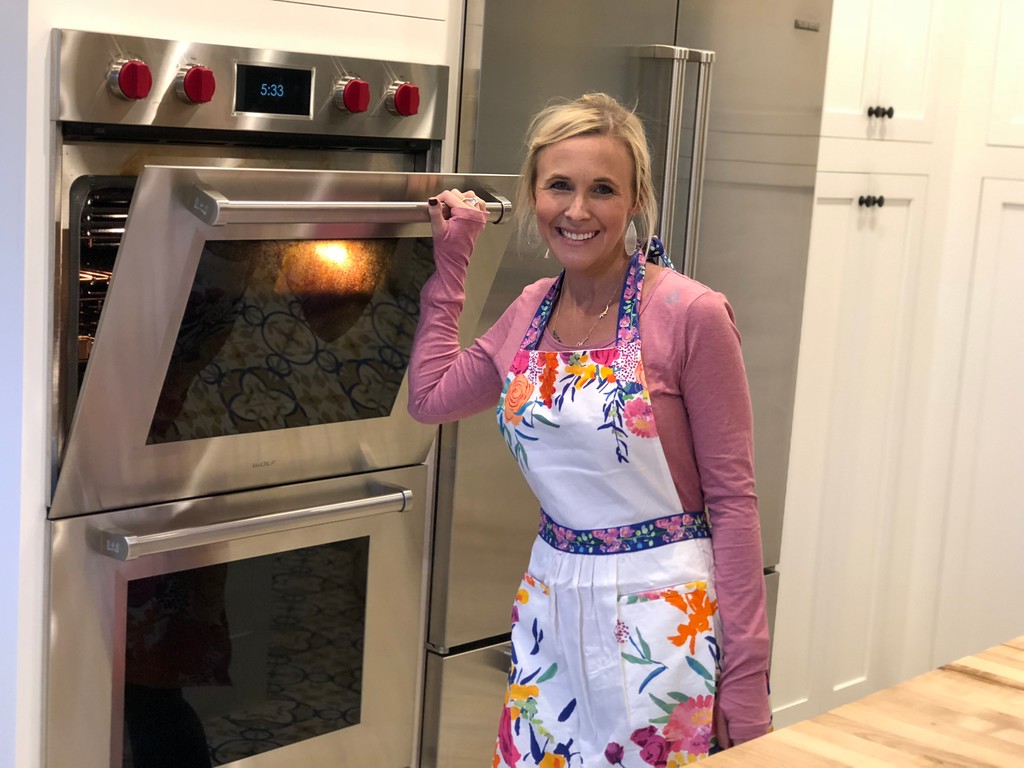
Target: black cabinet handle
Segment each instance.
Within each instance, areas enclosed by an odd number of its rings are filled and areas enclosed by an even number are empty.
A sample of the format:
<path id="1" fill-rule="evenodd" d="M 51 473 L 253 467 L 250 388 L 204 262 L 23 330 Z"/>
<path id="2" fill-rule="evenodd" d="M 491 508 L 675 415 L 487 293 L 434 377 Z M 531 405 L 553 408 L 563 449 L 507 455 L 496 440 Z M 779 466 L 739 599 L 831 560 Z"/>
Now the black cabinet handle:
<path id="1" fill-rule="evenodd" d="M 871 207 L 876 206 L 880 207 L 884 206 L 885 200 L 884 196 L 860 196 L 858 199 L 858 206 Z"/>
<path id="2" fill-rule="evenodd" d="M 879 106 L 874 107 L 869 107 L 866 114 L 870 117 L 876 117 L 881 118 L 885 117 L 890 118 L 894 118 L 894 108 L 891 106 L 887 108 Z"/>

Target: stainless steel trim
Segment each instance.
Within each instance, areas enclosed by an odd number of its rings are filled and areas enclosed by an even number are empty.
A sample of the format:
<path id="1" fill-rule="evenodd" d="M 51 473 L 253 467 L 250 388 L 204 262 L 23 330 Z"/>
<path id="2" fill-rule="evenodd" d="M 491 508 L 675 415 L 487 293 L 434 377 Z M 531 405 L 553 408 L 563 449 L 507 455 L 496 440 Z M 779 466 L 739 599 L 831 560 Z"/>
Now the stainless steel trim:
<path id="1" fill-rule="evenodd" d="M 100 530 L 97 543 L 102 554 L 115 559 L 125 561 L 148 555 L 164 553 L 208 544 L 221 543 L 236 539 L 367 516 L 406 511 L 410 507 L 413 495 L 411 490 L 403 489 L 396 492 L 367 498 L 286 511 L 259 517 L 227 521 L 203 526 L 170 530 L 157 533 L 137 535 L 122 531 Z"/>
<path id="2" fill-rule="evenodd" d="M 502 673 L 508 673 L 512 655 L 512 643 L 509 641 L 493 648 L 493 652 L 489 658 L 489 665 L 493 668 Z"/>
<path id="3" fill-rule="evenodd" d="M 248 223 L 277 224 L 296 224 L 329 222 L 344 223 L 411 223 L 429 221 L 429 205 L 425 202 L 364 201 L 328 201 L 232 200 L 217 191 L 197 186 L 189 208 L 199 219 L 213 226 Z M 489 223 L 499 224 L 511 214 L 512 206 L 509 200 L 499 195 L 493 195 L 494 201 L 485 203 Z"/>
<path id="4" fill-rule="evenodd" d="M 483 54 L 483 25 L 485 13 L 485 0 L 466 0 L 465 6 L 460 93 L 458 131 L 455 141 L 457 153 L 455 170 L 462 173 L 472 172 L 474 168 L 474 158 L 477 140 L 477 129 L 479 121 L 480 85 Z"/>
<path id="5" fill-rule="evenodd" d="M 56 57 L 53 92 L 57 99 L 54 119 L 65 122 L 181 128 L 196 131 L 208 129 L 333 136 L 440 141 L 445 137 L 449 80 L 448 66 L 209 44 L 190 40 L 170 40 L 55 28 L 51 34 Z M 310 113 L 296 116 L 235 111 L 236 67 L 238 63 L 310 71 Z M 112 67 L 130 60 L 138 60 L 150 65 L 153 77 L 152 89 L 146 98 L 132 102 L 112 96 L 108 89 L 96 87 L 106 82 Z M 174 83 L 180 68 L 200 64 L 211 70 L 218 86 L 213 101 L 198 106 L 177 98 Z M 337 80 L 356 75 L 369 83 L 372 95 L 369 110 L 360 114 L 337 109 L 333 99 Z M 388 112 L 384 96 L 395 80 L 414 83 L 420 88 L 420 107 L 417 115 L 399 117 Z"/>
<path id="6" fill-rule="evenodd" d="M 664 45 L 639 46 L 635 52 L 642 58 L 670 60 L 672 69 L 668 111 L 667 144 L 665 148 L 663 186 L 661 191 L 660 236 L 669 254 L 681 253 L 680 266 L 682 272 L 692 277 L 696 258 L 697 232 L 707 136 L 706 119 L 708 115 L 711 67 L 714 60 L 714 52 Z M 676 185 L 684 131 L 686 67 L 691 62 L 698 66 L 695 120 L 691 172 L 689 180 L 687 219 L 681 248 L 677 250 L 673 243 L 674 213 L 676 206 Z"/>
<path id="7" fill-rule="evenodd" d="M 682 273 L 695 279 L 697 265 L 700 215 L 704 183 L 707 141 L 709 132 L 711 85 L 713 53 L 711 59 L 698 63 L 697 86 L 697 110 L 693 141 L 693 151 L 691 167 L 689 202 L 683 252 Z"/>

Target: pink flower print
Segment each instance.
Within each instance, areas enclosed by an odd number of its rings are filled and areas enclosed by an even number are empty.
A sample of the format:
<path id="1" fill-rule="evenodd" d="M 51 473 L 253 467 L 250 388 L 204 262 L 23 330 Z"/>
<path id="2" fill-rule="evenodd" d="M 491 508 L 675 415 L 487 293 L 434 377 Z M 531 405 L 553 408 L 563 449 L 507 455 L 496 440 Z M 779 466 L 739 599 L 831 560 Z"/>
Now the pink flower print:
<path id="1" fill-rule="evenodd" d="M 665 737 L 673 742 L 673 748 L 678 751 L 685 751 L 690 755 L 701 755 L 709 752 L 712 729 L 714 698 L 709 695 L 691 697 L 686 701 L 676 705 L 664 730 Z"/>
<path id="2" fill-rule="evenodd" d="M 613 347 L 609 349 L 598 350 L 589 352 L 591 360 L 601 366 L 610 367 L 615 360 L 618 359 L 620 353 L 617 347 Z"/>
<path id="3" fill-rule="evenodd" d="M 520 349 L 516 354 L 512 361 L 511 372 L 517 375 L 525 372 L 528 370 L 530 362 L 530 351 Z"/>
<path id="4" fill-rule="evenodd" d="M 511 616 L 511 620 L 513 625 L 518 624 L 520 619 L 519 612 L 518 603 L 514 603 L 512 609 Z"/>
<path id="5" fill-rule="evenodd" d="M 604 754 L 607 761 L 613 765 L 621 765 L 621 762 L 624 756 L 624 750 L 623 746 L 615 742 L 611 742 L 607 746 Z"/>
<path id="6" fill-rule="evenodd" d="M 677 515 L 670 518 L 660 519 L 655 522 L 656 526 L 664 529 L 667 535 L 666 539 L 671 542 L 682 540 L 686 532 L 684 527 L 686 519 L 682 519 Z"/>
<path id="7" fill-rule="evenodd" d="M 619 328 L 629 328 L 629 319 L 627 316 L 623 316 L 619 321 Z"/>
<path id="8" fill-rule="evenodd" d="M 617 619 L 614 632 L 616 640 L 619 645 L 624 644 L 629 639 L 630 633 L 629 627 L 625 623 Z M 621 760 L 621 755 L 618 759 Z"/>
<path id="9" fill-rule="evenodd" d="M 642 438 L 656 437 L 658 433 L 654 420 L 652 407 L 643 398 L 637 397 L 627 402 L 624 409 L 623 414 L 626 425 L 630 432 Z"/>
<path id="10" fill-rule="evenodd" d="M 636 294 L 635 287 L 630 283 L 625 287 L 623 294 L 623 299 L 628 301 L 634 298 Z"/>
<path id="11" fill-rule="evenodd" d="M 667 765 L 667 760 L 670 750 L 669 745 L 665 738 L 658 734 L 655 726 L 649 726 L 634 731 L 630 738 L 636 744 L 641 747 L 640 757 L 646 764 L 662 768 Z"/>
<path id="12" fill-rule="evenodd" d="M 498 732 L 498 749 L 505 762 L 512 768 L 516 768 L 518 762 L 521 756 L 514 742 L 512 735 L 511 712 L 507 705 L 502 711 Z"/>
<path id="13" fill-rule="evenodd" d="M 556 541 L 560 544 L 568 544 L 575 540 L 576 536 L 574 531 L 560 526 L 553 526 L 553 530 L 555 535 Z"/>
<path id="14" fill-rule="evenodd" d="M 594 530 L 593 535 L 604 543 L 609 545 L 618 542 L 618 528 L 605 529 L 598 530 Z"/>

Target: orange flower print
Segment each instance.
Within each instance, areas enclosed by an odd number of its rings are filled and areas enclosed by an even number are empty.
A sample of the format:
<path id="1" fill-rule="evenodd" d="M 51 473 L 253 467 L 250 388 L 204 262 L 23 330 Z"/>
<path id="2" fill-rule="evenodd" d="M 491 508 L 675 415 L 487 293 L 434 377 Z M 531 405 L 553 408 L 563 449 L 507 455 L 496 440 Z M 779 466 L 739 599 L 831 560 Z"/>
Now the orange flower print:
<path id="1" fill-rule="evenodd" d="M 546 753 L 538 765 L 538 768 L 565 768 L 566 762 L 564 757 L 550 753 Z"/>
<path id="2" fill-rule="evenodd" d="M 552 408 L 552 399 L 555 392 L 555 382 L 558 370 L 559 361 L 559 357 L 557 353 L 550 352 L 542 354 L 545 362 L 544 369 L 541 375 L 540 384 L 540 398 L 542 403 L 548 408 Z"/>
<path id="3" fill-rule="evenodd" d="M 506 421 L 516 425 L 520 424 L 523 419 L 522 408 L 530 399 L 534 391 L 534 385 L 528 380 L 524 374 L 517 374 L 509 385 L 504 402 L 504 417 Z"/>
<path id="4" fill-rule="evenodd" d="M 638 360 L 635 370 L 635 379 L 645 390 L 647 387 L 644 367 L 643 365 L 642 360 Z"/>
<path id="5" fill-rule="evenodd" d="M 549 588 L 545 585 L 539 582 L 532 576 L 527 572 L 524 576 L 524 580 L 532 587 L 536 587 L 539 585 L 542 591 L 545 595 L 549 594 Z"/>
<path id="6" fill-rule="evenodd" d="M 663 593 L 665 601 L 687 614 L 689 624 L 680 624 L 677 628 L 678 634 L 667 639 L 677 646 L 683 646 L 688 640 L 691 654 L 695 653 L 695 642 L 698 635 L 711 630 L 710 620 L 717 610 L 717 600 L 709 600 L 706 590 L 706 582 L 697 582 L 695 589 L 683 595 L 675 590 L 667 590 Z"/>
<path id="7" fill-rule="evenodd" d="M 628 430 L 635 435 L 644 438 L 657 437 L 657 430 L 654 420 L 652 406 L 641 397 L 637 397 L 627 402 L 623 410 L 623 417 Z"/>
<path id="8" fill-rule="evenodd" d="M 592 364 L 587 364 L 589 360 L 588 356 L 585 352 L 579 358 L 577 362 L 566 365 L 565 369 L 566 373 L 576 377 L 575 386 L 578 391 L 597 376 L 599 366 Z"/>

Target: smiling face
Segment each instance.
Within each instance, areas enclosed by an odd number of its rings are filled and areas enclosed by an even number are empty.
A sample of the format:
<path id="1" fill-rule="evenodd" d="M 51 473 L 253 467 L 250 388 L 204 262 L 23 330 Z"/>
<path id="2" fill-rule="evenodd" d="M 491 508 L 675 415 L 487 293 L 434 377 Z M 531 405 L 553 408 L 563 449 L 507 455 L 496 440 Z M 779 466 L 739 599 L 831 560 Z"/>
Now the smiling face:
<path id="1" fill-rule="evenodd" d="M 621 140 L 605 135 L 583 135 L 563 140 L 546 147 L 538 153 L 535 192 L 535 213 L 539 230 L 547 246 L 568 272 L 599 279 L 604 276 L 620 272 L 627 257 L 624 247 L 624 234 L 629 220 L 636 210 L 633 191 L 634 163 L 628 148 Z"/>

